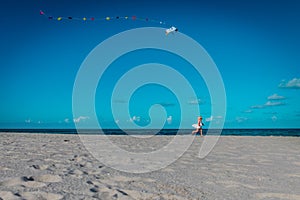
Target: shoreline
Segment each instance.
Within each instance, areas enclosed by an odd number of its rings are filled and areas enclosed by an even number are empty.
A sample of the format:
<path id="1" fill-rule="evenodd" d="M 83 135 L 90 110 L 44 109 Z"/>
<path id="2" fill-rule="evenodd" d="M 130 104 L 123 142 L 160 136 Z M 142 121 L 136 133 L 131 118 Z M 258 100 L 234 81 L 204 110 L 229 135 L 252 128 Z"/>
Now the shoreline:
<path id="1" fill-rule="evenodd" d="M 197 133 L 196 135 L 189 134 L 167 135 L 157 134 L 157 135 L 129 134 L 131 135 L 127 134 L 122 135 L 118 134 L 90 134 L 70 133 L 52 133 L 34 132 L 0 132 L 0 136 L 3 135 L 43 135 L 50 136 L 54 135 L 59 136 L 78 136 L 78 137 L 87 135 L 94 136 L 98 136 L 117 137 L 121 137 L 125 136 L 127 137 L 134 136 L 132 137 L 138 136 L 143 137 L 143 136 L 147 137 L 151 136 L 156 137 L 173 137 L 177 136 L 179 137 L 183 137 L 188 136 L 186 137 L 193 136 L 202 138 L 211 136 L 214 137 L 264 137 L 262 138 L 269 137 L 277 137 L 290 138 L 288 137 L 295 138 L 300 137 L 300 135 L 221 135 L 205 135 L 201 136 Z"/>
<path id="2" fill-rule="evenodd" d="M 172 135 L 170 136 L 179 135 L 190 135 L 194 129 L 180 129 L 182 130 L 174 129 L 160 129 L 162 130 L 154 129 L 130 129 L 126 130 L 114 129 L 83 129 L 79 130 L 75 129 L 0 129 L 0 134 L 6 133 L 17 134 L 22 133 L 31 134 L 35 133 L 40 134 L 51 134 L 74 135 L 109 135 L 107 136 L 116 135 L 131 135 L 135 136 L 142 135 Z M 203 129 L 203 134 L 206 135 L 237 136 L 274 136 L 287 137 L 291 136 L 292 137 L 300 137 L 300 129 L 221 129 Z"/>

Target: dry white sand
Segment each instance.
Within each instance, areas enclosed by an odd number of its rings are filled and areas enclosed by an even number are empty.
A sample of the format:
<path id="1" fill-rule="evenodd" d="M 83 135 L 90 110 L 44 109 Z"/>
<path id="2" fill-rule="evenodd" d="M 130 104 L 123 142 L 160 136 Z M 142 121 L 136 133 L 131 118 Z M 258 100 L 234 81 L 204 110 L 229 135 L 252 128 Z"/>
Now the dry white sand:
<path id="1" fill-rule="evenodd" d="M 246 137 L 222 136 L 212 152 L 202 160 L 197 157 L 203 137 L 197 137 L 192 145 L 182 157 L 167 167 L 158 171 L 140 174 L 125 173 L 109 168 L 96 159 L 87 151 L 77 135 L 31 134 L 22 134 L 18 133 L 12 134 L 0 133 L 0 199 L 47 199 L 51 200 L 60 199 L 191 199 L 282 199 L 300 200 L 300 137 Z M 118 143 L 122 143 L 123 147 L 144 148 L 133 144 L 129 136 L 110 136 Z M 151 143 L 156 146 L 161 146 L 168 142 L 171 136 L 158 136 L 151 139 Z"/>

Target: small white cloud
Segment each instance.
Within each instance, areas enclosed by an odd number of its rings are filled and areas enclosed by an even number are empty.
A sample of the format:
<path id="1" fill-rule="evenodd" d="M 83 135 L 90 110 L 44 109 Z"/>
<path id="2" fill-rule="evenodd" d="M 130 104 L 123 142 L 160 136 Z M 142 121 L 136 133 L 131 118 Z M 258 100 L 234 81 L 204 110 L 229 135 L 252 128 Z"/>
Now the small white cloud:
<path id="1" fill-rule="evenodd" d="M 277 102 L 275 102 L 269 101 L 265 103 L 265 106 L 275 106 L 286 105 L 282 102 L 275 101 Z"/>
<path id="2" fill-rule="evenodd" d="M 283 96 L 281 96 L 275 93 L 275 94 L 272 95 L 267 98 L 269 100 L 281 100 L 286 98 Z"/>
<path id="3" fill-rule="evenodd" d="M 139 122 L 140 120 L 140 116 L 134 116 L 129 120 L 132 122 L 136 121 Z"/>
<path id="4" fill-rule="evenodd" d="M 172 123 L 172 116 L 169 116 L 167 119 L 167 123 L 170 124 Z"/>
<path id="5" fill-rule="evenodd" d="M 245 110 L 244 113 L 252 113 L 253 112 L 250 108 L 249 110 Z"/>
<path id="6" fill-rule="evenodd" d="M 280 88 L 285 88 L 296 89 L 300 89 L 300 78 L 295 78 L 287 82 L 286 81 L 282 81 L 278 86 Z"/>
<path id="7" fill-rule="evenodd" d="M 206 122 L 211 122 L 213 120 L 213 116 L 210 117 L 205 119 Z"/>
<path id="8" fill-rule="evenodd" d="M 262 105 L 255 105 L 250 107 L 253 109 L 260 109 L 265 107 Z"/>
<path id="9" fill-rule="evenodd" d="M 249 107 L 252 109 L 261 109 L 267 107 L 278 106 L 285 105 L 285 103 L 280 101 L 275 101 L 273 100 L 278 100 L 286 98 L 282 96 L 278 96 L 277 94 L 275 94 L 268 97 L 268 99 L 272 101 L 268 101 L 263 105 L 256 105 Z"/>
<path id="10" fill-rule="evenodd" d="M 211 116 L 207 118 L 205 118 L 205 122 L 212 122 L 212 121 L 216 124 L 220 124 L 222 122 L 223 116 Z"/>
<path id="11" fill-rule="evenodd" d="M 26 118 L 25 123 L 31 123 L 33 121 L 31 119 L 27 119 Z"/>
<path id="12" fill-rule="evenodd" d="M 65 123 L 69 123 L 71 121 L 67 118 L 65 119 L 64 120 Z"/>
<path id="13" fill-rule="evenodd" d="M 240 123 L 244 122 L 248 120 L 248 118 L 244 117 L 236 117 L 236 121 L 239 123 Z"/>
<path id="14" fill-rule="evenodd" d="M 90 118 L 87 116 L 79 116 L 78 118 L 74 118 L 73 121 L 76 123 L 80 123 L 78 122 L 84 121 Z"/>
<path id="15" fill-rule="evenodd" d="M 195 105 L 199 105 L 204 104 L 204 101 L 200 99 L 195 99 L 188 101 L 188 104 Z"/>

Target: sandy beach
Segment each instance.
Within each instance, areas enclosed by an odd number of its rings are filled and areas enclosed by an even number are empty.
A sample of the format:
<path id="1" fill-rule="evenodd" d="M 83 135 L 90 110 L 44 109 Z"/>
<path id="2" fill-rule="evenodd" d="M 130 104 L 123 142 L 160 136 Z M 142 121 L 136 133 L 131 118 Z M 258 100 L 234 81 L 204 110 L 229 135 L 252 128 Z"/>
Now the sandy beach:
<path id="1" fill-rule="evenodd" d="M 176 161 L 163 169 L 147 173 L 136 174 L 119 171 L 106 166 L 92 156 L 82 143 L 78 135 L 0 133 L 0 199 L 6 200 L 13 199 L 45 199 L 49 200 L 70 199 L 163 199 L 285 199 L 300 200 L 300 137 L 270 137 L 222 136 L 211 153 L 203 159 L 196 157 L 204 137 L 197 137 L 187 151 Z M 109 136 L 112 140 L 122 143 L 122 148 L 126 148 L 126 144 L 130 145 L 130 136 Z M 171 136 L 156 136 L 151 139 L 152 144 L 158 146 L 167 143 Z"/>

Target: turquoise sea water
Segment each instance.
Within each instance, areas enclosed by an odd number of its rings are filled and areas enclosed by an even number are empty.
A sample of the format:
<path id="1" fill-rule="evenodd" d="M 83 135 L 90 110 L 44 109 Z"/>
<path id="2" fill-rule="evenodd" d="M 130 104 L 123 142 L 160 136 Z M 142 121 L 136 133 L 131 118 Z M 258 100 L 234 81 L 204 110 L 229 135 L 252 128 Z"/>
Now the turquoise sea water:
<path id="1" fill-rule="evenodd" d="M 87 129 L 78 131 L 75 129 L 0 129 L 0 132 L 19 133 L 25 133 L 58 134 L 95 134 L 118 135 L 174 135 L 178 134 L 183 135 L 187 135 L 191 134 L 192 129 L 176 130 L 178 129 L 164 129 L 160 130 L 148 129 L 122 130 L 116 129 L 105 129 L 101 130 L 91 129 Z M 300 129 L 223 129 L 220 135 L 228 136 L 232 135 L 239 136 L 291 136 L 300 137 Z M 210 130 L 208 134 L 219 134 L 219 131 L 215 130 Z M 204 135 L 209 131 L 205 128 L 203 131 Z"/>

